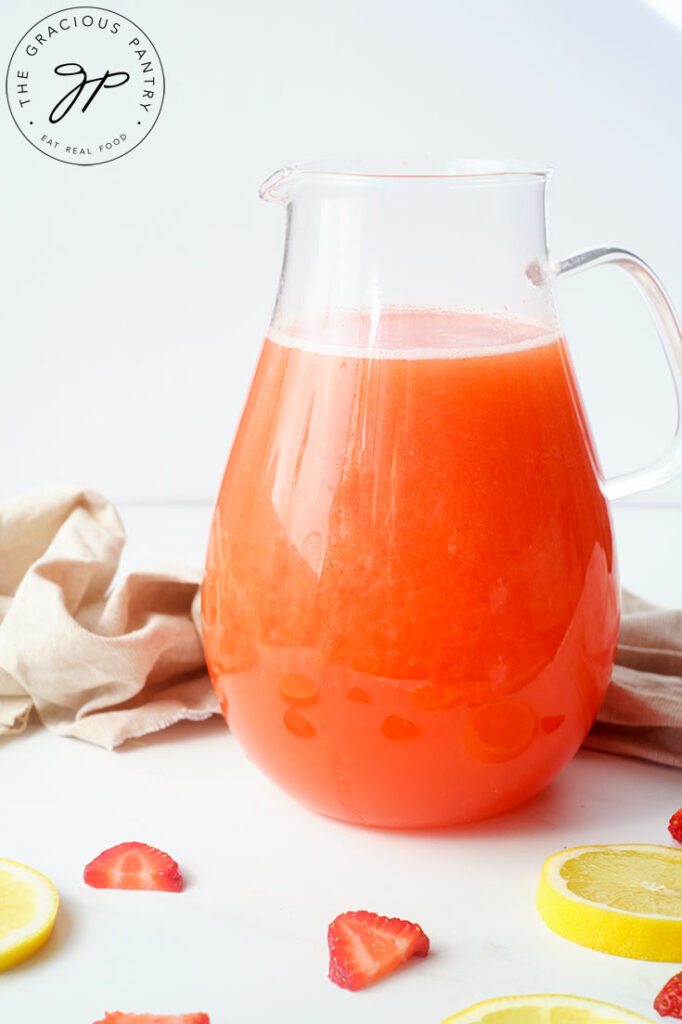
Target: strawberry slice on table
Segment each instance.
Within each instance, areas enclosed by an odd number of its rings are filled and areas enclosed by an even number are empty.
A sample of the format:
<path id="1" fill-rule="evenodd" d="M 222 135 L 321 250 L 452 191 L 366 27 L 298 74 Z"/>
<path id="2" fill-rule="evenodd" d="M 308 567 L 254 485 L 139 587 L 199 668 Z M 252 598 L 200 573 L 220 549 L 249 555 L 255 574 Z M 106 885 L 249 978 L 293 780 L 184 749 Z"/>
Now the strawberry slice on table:
<path id="1" fill-rule="evenodd" d="M 673 839 L 682 844 L 682 808 L 679 808 L 671 817 L 668 825 L 668 829 Z"/>
<path id="2" fill-rule="evenodd" d="M 119 1012 L 106 1012 L 104 1019 L 93 1023 L 96 1024 L 210 1024 L 209 1016 L 204 1013 L 200 1013 L 176 1015 L 162 1015 Z"/>
<path id="3" fill-rule="evenodd" d="M 177 864 L 168 854 L 146 844 L 137 842 L 126 842 L 107 849 L 100 854 L 85 867 L 83 877 L 86 884 L 96 888 L 139 890 L 159 890 L 173 892 L 181 892 L 183 888 L 183 880 Z"/>
<path id="4" fill-rule="evenodd" d="M 330 955 L 329 978 L 340 987 L 352 990 L 363 988 L 396 969 L 413 956 L 426 956 L 429 950 L 429 940 L 419 925 L 397 918 L 390 918 L 366 911 L 353 911 L 340 914 L 328 927 L 328 943 Z"/>
<path id="5" fill-rule="evenodd" d="M 660 1016 L 670 1016 L 678 1019 L 682 1019 L 682 971 L 672 977 L 663 987 L 657 996 L 654 1002 L 654 1007 Z"/>

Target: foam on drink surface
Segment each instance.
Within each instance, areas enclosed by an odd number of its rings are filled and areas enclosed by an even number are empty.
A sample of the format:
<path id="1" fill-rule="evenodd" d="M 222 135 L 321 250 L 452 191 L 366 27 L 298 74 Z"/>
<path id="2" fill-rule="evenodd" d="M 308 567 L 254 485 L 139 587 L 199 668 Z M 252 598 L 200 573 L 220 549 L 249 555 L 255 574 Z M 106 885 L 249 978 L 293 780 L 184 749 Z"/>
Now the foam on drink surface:
<path id="1" fill-rule="evenodd" d="M 385 309 L 377 313 L 353 312 L 301 324 L 281 325 L 270 329 L 268 339 L 281 346 L 323 355 L 346 356 L 350 358 L 417 359 L 467 358 L 511 354 L 556 343 L 560 335 L 547 324 L 534 323 L 500 315 L 462 311 L 408 309 Z"/>

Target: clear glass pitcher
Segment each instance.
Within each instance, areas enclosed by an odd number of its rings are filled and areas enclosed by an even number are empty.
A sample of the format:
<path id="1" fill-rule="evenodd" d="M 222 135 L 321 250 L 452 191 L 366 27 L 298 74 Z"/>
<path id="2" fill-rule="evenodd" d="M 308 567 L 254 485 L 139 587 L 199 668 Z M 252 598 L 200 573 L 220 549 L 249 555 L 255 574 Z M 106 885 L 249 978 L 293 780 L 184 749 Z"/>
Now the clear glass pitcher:
<path id="1" fill-rule="evenodd" d="M 618 577 L 607 498 L 645 488 L 674 476 L 680 464 L 679 430 L 665 460 L 607 483 L 601 474 L 555 308 L 556 276 L 609 260 L 629 271 L 649 301 L 668 355 L 679 400 L 682 358 L 681 332 L 660 283 L 640 259 L 623 250 L 601 249 L 555 264 L 547 253 L 545 215 L 547 172 L 502 165 L 461 164 L 444 172 L 399 168 L 391 174 L 336 164 L 286 166 L 265 183 L 260 194 L 287 207 L 285 258 L 273 317 L 223 480 L 214 515 L 202 596 L 204 641 L 210 674 L 231 728 L 253 761 L 287 792 L 317 811 L 353 822 L 385 826 L 428 826 L 475 820 L 517 805 L 543 787 L 573 755 L 589 730 L 609 682 L 620 623 Z"/>

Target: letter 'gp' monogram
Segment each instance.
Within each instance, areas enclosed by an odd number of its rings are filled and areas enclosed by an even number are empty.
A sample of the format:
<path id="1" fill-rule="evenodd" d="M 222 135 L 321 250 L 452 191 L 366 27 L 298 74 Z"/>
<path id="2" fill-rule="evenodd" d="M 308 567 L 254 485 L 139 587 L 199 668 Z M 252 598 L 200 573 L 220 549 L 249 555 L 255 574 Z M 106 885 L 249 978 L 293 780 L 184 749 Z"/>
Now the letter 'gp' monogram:
<path id="1" fill-rule="evenodd" d="M 28 30 L 17 45 L 9 62 L 6 80 L 6 93 L 11 114 L 19 130 L 36 149 L 61 162 L 88 166 L 115 160 L 136 148 L 147 136 L 158 119 L 163 103 L 165 85 L 164 72 L 158 52 L 148 36 L 134 22 L 106 8 L 84 6 L 64 9 L 47 16 Z"/>

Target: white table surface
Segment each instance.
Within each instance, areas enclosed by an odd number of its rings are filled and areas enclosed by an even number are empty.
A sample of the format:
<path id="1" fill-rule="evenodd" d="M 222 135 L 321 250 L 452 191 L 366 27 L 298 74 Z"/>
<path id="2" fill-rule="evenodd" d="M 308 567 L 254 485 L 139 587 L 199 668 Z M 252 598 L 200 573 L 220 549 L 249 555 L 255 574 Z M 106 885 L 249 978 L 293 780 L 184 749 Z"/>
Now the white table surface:
<path id="1" fill-rule="evenodd" d="M 539 869 L 546 855 L 568 845 L 609 842 L 667 842 L 667 818 L 682 802 L 682 772 L 631 760 L 584 751 L 534 800 L 507 815 L 476 825 L 426 833 L 393 832 L 355 828 L 314 815 L 287 799 L 249 764 L 221 719 L 180 726 L 111 753 L 79 741 L 58 738 L 33 724 L 24 735 L 0 743 L 0 854 L 32 865 L 51 876 L 63 900 L 53 938 L 41 953 L 0 977 L 0 1024 L 92 1024 L 107 1008 L 168 1013 L 206 1010 L 215 1024 L 434 1024 L 474 1001 L 500 994 L 553 990 L 611 1000 L 654 1018 L 651 1002 L 661 985 L 680 966 L 632 961 L 584 950 L 548 932 L 533 907 Z M 326 925 L 338 912 L 363 908 L 418 921 L 432 940 L 432 954 L 361 993 L 342 992 L 327 980 Z M 624 584 L 650 599 L 672 604 L 682 602 L 682 509 L 627 506 L 614 510 Z M 201 561 L 210 509 L 195 507 L 124 507 L 129 537 L 123 568 Z M 187 883 L 183 895 L 89 890 L 81 881 L 82 866 L 106 846 L 134 838 L 168 850 L 179 862 Z"/>

